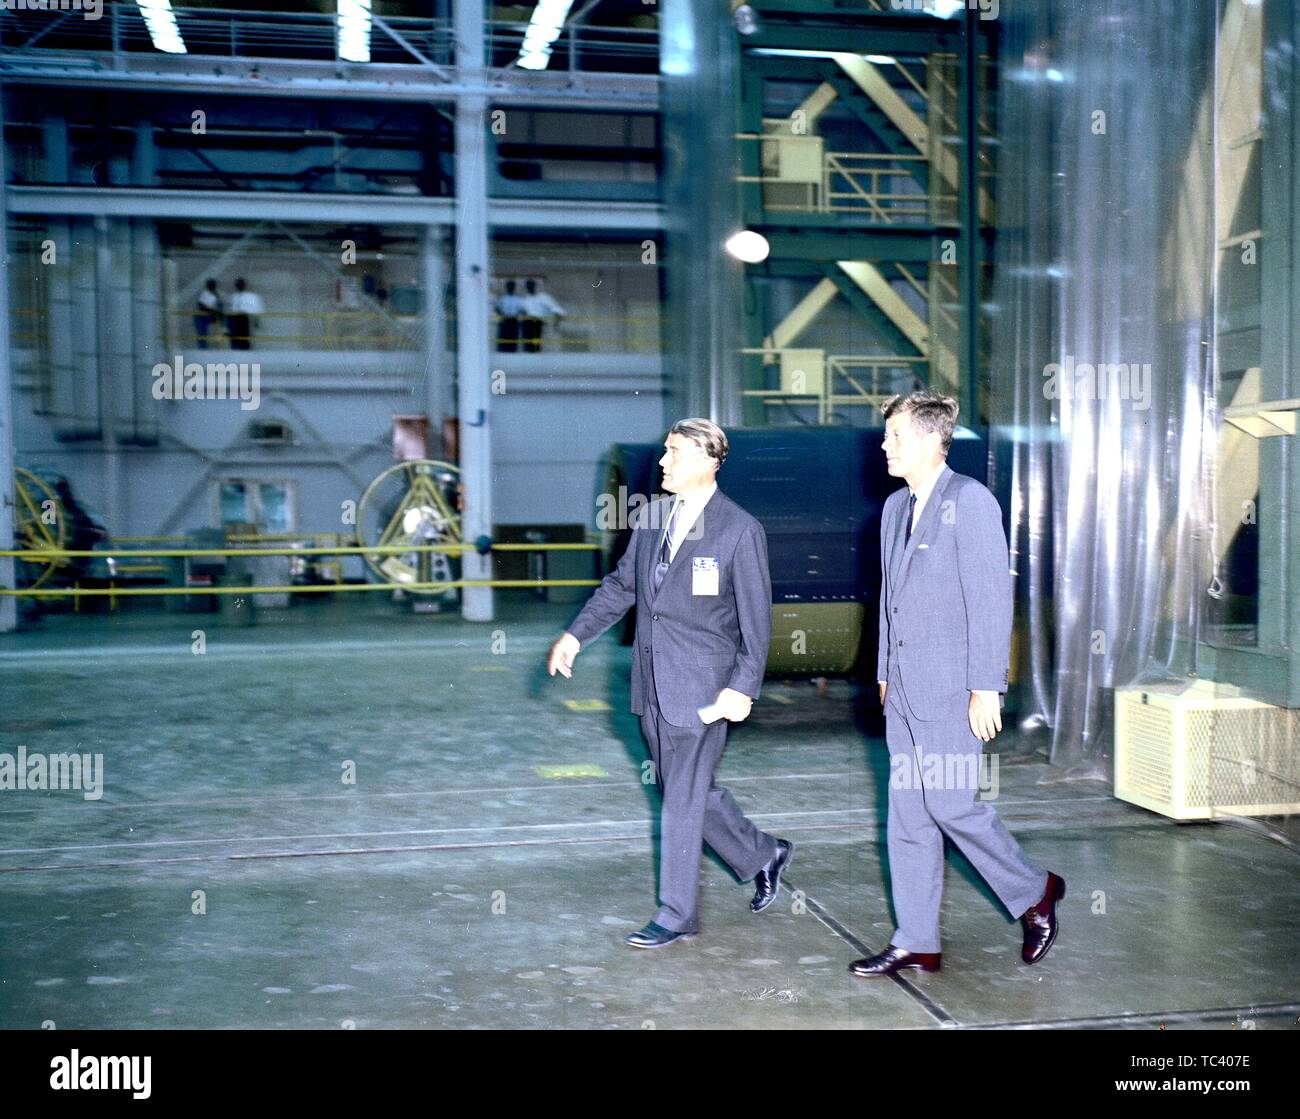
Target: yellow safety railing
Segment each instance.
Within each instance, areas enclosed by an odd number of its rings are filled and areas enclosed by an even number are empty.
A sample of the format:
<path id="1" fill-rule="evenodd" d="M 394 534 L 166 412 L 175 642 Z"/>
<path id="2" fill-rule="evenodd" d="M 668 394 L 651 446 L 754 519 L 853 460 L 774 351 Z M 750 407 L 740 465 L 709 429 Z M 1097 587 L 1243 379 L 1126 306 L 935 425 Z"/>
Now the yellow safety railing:
<path id="1" fill-rule="evenodd" d="M 772 153 L 764 174 L 736 176 L 735 182 L 761 184 L 765 189 L 765 210 L 824 214 L 836 211 L 868 211 L 876 221 L 887 224 L 900 221 L 924 222 L 944 199 L 932 175 L 929 192 L 919 187 L 918 175 L 930 162 L 926 154 L 916 153 L 826 151 L 821 138 L 815 135 L 793 135 L 781 133 L 733 133 L 733 139 L 762 145 L 763 153 Z M 790 145 L 801 155 L 790 174 L 779 173 L 781 161 L 777 154 L 782 144 Z M 917 190 L 903 191 L 890 189 L 895 181 L 907 179 L 917 184 Z M 811 157 L 817 163 L 816 176 L 806 163 Z M 783 188 L 787 194 L 777 196 L 774 188 Z"/>
<path id="2" fill-rule="evenodd" d="M 868 210 L 875 219 L 883 223 L 891 223 L 899 220 L 926 221 L 934 205 L 944 196 L 932 186 L 930 193 L 890 191 L 884 184 L 903 175 L 911 175 L 911 165 L 928 162 L 925 156 L 888 153 L 829 152 L 825 153 L 821 195 L 824 211 L 847 210 Z M 841 182 L 846 189 L 834 189 Z"/>
<path id="3" fill-rule="evenodd" d="M 48 598 L 73 597 L 130 597 L 184 595 L 254 595 L 278 593 L 344 593 L 368 591 L 393 591 L 448 590 L 463 587 L 491 587 L 500 589 L 523 588 L 597 586 L 601 580 L 455 580 L 453 581 L 393 584 L 387 583 L 303 584 L 299 585 L 226 587 L 222 586 L 101 588 L 75 588 L 23 590 L 0 588 L 0 595 L 15 597 Z"/>
<path id="4" fill-rule="evenodd" d="M 26 549 L 0 550 L 0 557 L 12 557 L 41 562 L 64 558 L 119 558 L 180 557 L 225 555 L 240 558 L 280 555 L 299 556 L 317 554 L 404 554 L 426 552 L 460 553 L 479 550 L 478 545 L 471 543 L 425 545 L 323 546 L 317 547 L 249 549 L 213 548 L 181 548 L 140 550 L 110 549 L 94 550 Z M 599 544 L 574 542 L 543 544 L 521 543 L 492 543 L 484 551 L 598 550 Z"/>
<path id="5" fill-rule="evenodd" d="M 423 317 L 385 314 L 365 309 L 352 311 L 278 311 L 252 316 L 261 323 L 253 331 L 248 348 L 259 350 L 286 350 L 299 349 L 350 352 L 360 349 L 390 351 L 415 350 L 423 333 Z M 562 329 L 548 321 L 541 344 L 541 352 L 656 352 L 660 349 L 661 319 L 658 314 L 622 315 L 565 314 Z M 165 345 L 184 347 L 188 358 L 200 351 L 200 337 L 193 327 L 194 311 L 172 310 L 173 325 Z M 202 352 L 245 353 L 245 349 L 231 349 L 229 331 L 218 319 L 205 337 Z M 490 313 L 492 345 L 496 346 L 500 316 Z M 522 339 L 513 339 L 514 348 L 507 352 L 525 352 Z"/>
<path id="6" fill-rule="evenodd" d="M 803 392 L 780 387 L 743 390 L 743 395 L 761 399 L 765 405 L 792 404 L 817 404 L 818 423 L 823 425 L 831 423 L 839 406 L 865 406 L 878 407 L 897 392 L 897 371 L 905 368 L 928 383 L 929 358 L 924 355 L 834 355 L 822 353 L 820 366 L 810 380 L 819 384 Z M 806 349 L 767 347 L 742 348 L 741 354 L 762 356 L 765 365 L 778 361 L 786 352 L 808 353 Z M 882 373 L 891 382 L 882 385 Z M 869 384 L 862 383 L 869 378 Z"/>
<path id="7" fill-rule="evenodd" d="M 597 586 L 599 579 L 507 580 L 463 580 L 411 583 L 338 583 L 277 586 L 235 586 L 131 587 L 32 589 L 0 588 L 0 595 L 31 598 L 90 597 L 143 597 L 147 596 L 348 592 L 386 590 L 447 590 L 463 587 L 527 588 Z M 57 549 L 32 550 L 22 549 L 0 550 L 0 557 L 10 557 L 30 563 L 49 563 L 71 558 L 178 558 L 224 556 L 244 559 L 267 556 L 354 555 L 479 552 L 478 545 L 471 543 L 419 545 L 334 546 L 267 548 L 169 548 L 144 551 L 128 549 L 77 550 Z M 597 551 L 600 544 L 588 543 L 491 543 L 484 552 Z"/>

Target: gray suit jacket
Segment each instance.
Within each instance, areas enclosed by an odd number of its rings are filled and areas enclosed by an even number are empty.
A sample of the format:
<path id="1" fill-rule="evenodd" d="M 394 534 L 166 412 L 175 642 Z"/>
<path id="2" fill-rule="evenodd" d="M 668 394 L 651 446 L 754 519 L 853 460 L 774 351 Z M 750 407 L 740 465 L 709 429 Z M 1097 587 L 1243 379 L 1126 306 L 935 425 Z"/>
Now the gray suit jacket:
<path id="1" fill-rule="evenodd" d="M 908 711 L 919 720 L 933 720 L 964 712 L 970 690 L 1007 691 L 1013 604 L 1008 548 L 999 505 L 991 492 L 977 480 L 954 472 L 944 465 L 909 541 L 905 539 L 910 493 L 906 486 L 892 493 L 883 507 L 881 533 L 882 572 L 877 680 L 889 681 L 891 669 L 897 674 Z"/>
<path id="2" fill-rule="evenodd" d="M 670 497 L 640 508 L 633 519 L 632 540 L 616 568 L 605 578 L 567 630 L 585 646 L 619 620 L 634 603 L 637 609 L 631 685 L 631 710 L 643 716 L 652 686 L 665 721 L 676 726 L 702 727 L 697 708 L 713 703 L 721 689 L 729 687 L 756 699 L 760 693 L 770 641 L 771 593 L 766 537 L 761 524 L 718 490 L 714 493 L 681 544 L 656 594 L 653 577 L 662 535 L 671 505 Z M 697 581 L 694 571 L 716 561 L 718 594 L 695 593 L 710 576 Z"/>

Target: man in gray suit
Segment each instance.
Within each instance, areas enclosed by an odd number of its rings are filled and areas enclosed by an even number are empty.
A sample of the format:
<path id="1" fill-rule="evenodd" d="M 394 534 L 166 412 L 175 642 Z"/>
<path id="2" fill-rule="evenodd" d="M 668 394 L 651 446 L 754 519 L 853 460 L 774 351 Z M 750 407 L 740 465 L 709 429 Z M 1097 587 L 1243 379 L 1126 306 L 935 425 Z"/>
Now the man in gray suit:
<path id="1" fill-rule="evenodd" d="M 742 881 L 756 879 L 751 911 L 762 912 L 776 896 L 780 875 L 791 858 L 792 844 L 762 832 L 745 817 L 728 791 L 712 782 L 725 746 L 727 721 L 744 721 L 760 692 L 770 640 L 771 592 L 766 540 L 762 525 L 719 491 L 714 478 L 730 450 L 725 433 L 708 419 L 686 419 L 675 424 L 665 440 L 663 487 L 676 496 L 643 506 L 633 519 L 633 534 L 625 554 L 549 652 L 548 671 L 570 677 L 575 655 L 637 605 L 631 684 L 631 710 L 640 717 L 661 797 L 659 909 L 651 921 L 625 941 L 634 948 L 657 948 L 698 935 L 699 872 L 703 843 L 707 843 Z"/>
<path id="2" fill-rule="evenodd" d="M 1013 600 L 1008 550 L 999 505 L 990 491 L 976 480 L 953 472 L 945 463 L 959 407 L 956 400 L 928 390 L 892 398 L 881 408 L 887 425 L 883 444 L 889 473 L 908 482 L 887 499 L 882 514 L 878 678 L 891 762 L 887 839 L 897 929 L 885 951 L 849 965 L 855 976 L 886 976 L 905 968 L 937 972 L 941 963 L 939 922 L 945 834 L 960 848 L 1023 928 L 1022 959 L 1029 964 L 1043 958 L 1057 935 L 1055 904 L 1065 893 L 1065 881 L 1030 862 L 988 803 L 976 800 L 981 745 L 1001 731 L 1000 696 L 1008 686 Z"/>

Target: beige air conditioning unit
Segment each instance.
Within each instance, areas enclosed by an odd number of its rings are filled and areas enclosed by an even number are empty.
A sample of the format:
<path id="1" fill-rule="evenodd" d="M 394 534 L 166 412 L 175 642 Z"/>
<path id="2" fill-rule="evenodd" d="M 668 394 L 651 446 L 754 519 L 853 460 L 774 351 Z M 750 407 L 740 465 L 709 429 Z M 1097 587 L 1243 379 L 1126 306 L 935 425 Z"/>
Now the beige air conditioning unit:
<path id="1" fill-rule="evenodd" d="M 1198 680 L 1190 684 L 1157 685 L 1115 690 L 1115 762 L 1114 791 L 1117 798 L 1179 820 L 1208 819 L 1217 815 L 1262 816 L 1300 812 L 1300 711 L 1273 706 L 1242 696 L 1236 687 Z"/>

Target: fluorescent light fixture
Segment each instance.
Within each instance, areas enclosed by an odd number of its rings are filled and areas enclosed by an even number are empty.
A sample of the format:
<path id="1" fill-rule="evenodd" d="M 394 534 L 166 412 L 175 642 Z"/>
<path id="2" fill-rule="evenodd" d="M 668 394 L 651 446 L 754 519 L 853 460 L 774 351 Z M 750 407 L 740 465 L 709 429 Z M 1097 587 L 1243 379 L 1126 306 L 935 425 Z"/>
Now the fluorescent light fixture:
<path id="1" fill-rule="evenodd" d="M 934 0 L 934 13 L 936 17 L 944 19 L 950 18 L 959 12 L 965 10 L 966 6 L 964 0 Z"/>
<path id="2" fill-rule="evenodd" d="M 337 0 L 337 51 L 339 58 L 348 62 L 370 62 L 371 0 Z"/>
<path id="3" fill-rule="evenodd" d="M 770 251 L 770 246 L 766 238 L 754 231 L 743 230 L 735 233 L 725 241 L 725 247 L 728 253 L 744 263 L 757 264 L 766 259 Z"/>
<path id="4" fill-rule="evenodd" d="M 538 0 L 525 33 L 517 63 L 522 69 L 541 70 L 548 66 L 551 56 L 551 46 L 559 36 L 571 9 L 573 0 Z"/>
<path id="5" fill-rule="evenodd" d="M 746 53 L 756 56 L 785 57 L 801 59 L 824 58 L 833 60 L 855 56 L 853 52 L 808 49 L 755 47 L 746 49 Z M 876 54 L 867 54 L 858 56 L 869 62 L 879 65 L 892 64 L 897 62 L 896 56 Z"/>
<path id="6" fill-rule="evenodd" d="M 155 49 L 166 53 L 183 54 L 187 53 L 169 0 L 137 0 L 137 4 Z"/>
<path id="7" fill-rule="evenodd" d="M 824 50 L 804 50 L 789 48 L 747 48 L 747 52 L 756 56 L 765 56 L 799 58 L 828 58 L 832 59 L 845 52 L 839 52 Z"/>

